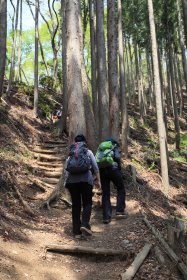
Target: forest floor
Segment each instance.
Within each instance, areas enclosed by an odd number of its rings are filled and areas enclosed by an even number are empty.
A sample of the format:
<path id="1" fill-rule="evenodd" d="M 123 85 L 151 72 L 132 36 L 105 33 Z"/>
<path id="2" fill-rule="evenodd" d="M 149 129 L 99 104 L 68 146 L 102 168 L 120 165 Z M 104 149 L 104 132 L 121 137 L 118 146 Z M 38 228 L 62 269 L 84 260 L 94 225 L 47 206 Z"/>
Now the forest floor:
<path id="1" fill-rule="evenodd" d="M 36 280 L 95 280 L 99 279 L 108 280 L 120 279 L 120 274 L 124 272 L 132 262 L 137 254 L 148 241 L 153 244 L 151 251 L 134 278 L 135 280 L 142 279 L 183 279 L 177 268 L 177 264 L 172 263 L 164 251 L 162 246 L 144 223 L 142 217 L 142 211 L 146 214 L 152 225 L 162 233 L 163 237 L 167 240 L 167 225 L 172 216 L 181 217 L 186 223 L 187 219 L 187 196 L 186 192 L 187 184 L 187 164 L 179 161 L 171 155 L 170 164 L 170 180 L 171 184 L 168 194 L 162 187 L 158 161 L 158 151 L 155 116 L 149 114 L 144 124 L 140 124 L 137 108 L 129 105 L 130 123 L 129 160 L 123 160 L 123 173 L 127 196 L 127 210 L 129 214 L 127 219 L 116 220 L 114 216 L 112 222 L 106 226 L 102 222 L 102 210 L 99 203 L 100 197 L 95 194 L 91 221 L 93 236 L 82 240 L 74 239 L 71 232 L 71 210 L 61 199 L 49 210 L 40 209 L 39 207 L 50 191 L 49 184 L 42 189 L 41 184 L 37 183 L 38 178 L 37 163 L 40 159 L 35 157 L 33 152 L 36 148 L 37 144 L 46 141 L 58 141 L 55 129 L 51 130 L 49 125 L 45 120 L 33 119 L 32 112 L 22 94 L 16 94 L 11 98 L 11 102 L 3 101 L 0 105 L 0 216 L 0 280 L 12 279 L 17 280 L 29 279 Z M 69 254 L 61 254 L 46 252 L 45 247 L 50 244 L 56 244 L 77 245 L 95 248 L 119 249 L 129 253 L 128 258 L 113 256 L 84 255 L 75 253 Z M 164 264 L 159 263 L 154 250 L 154 245 L 158 245 L 161 250 L 165 260 Z M 187 264 L 187 247 L 183 246 L 180 252 L 180 258 Z M 172 151 L 173 143 L 173 126 L 171 122 L 169 134 L 169 147 Z M 183 135 L 187 134 L 187 126 L 185 122 L 186 115 L 180 119 Z M 60 150 L 63 158 L 67 155 L 66 139 L 63 139 L 63 144 Z M 135 166 L 137 172 L 136 183 L 132 180 L 130 165 Z M 28 214 L 20 196 L 34 212 L 34 217 Z M 112 204 L 115 214 L 115 200 L 116 190 L 112 187 Z M 185 146 L 181 157 L 186 157 Z M 50 167 L 46 167 L 45 172 L 50 171 Z"/>

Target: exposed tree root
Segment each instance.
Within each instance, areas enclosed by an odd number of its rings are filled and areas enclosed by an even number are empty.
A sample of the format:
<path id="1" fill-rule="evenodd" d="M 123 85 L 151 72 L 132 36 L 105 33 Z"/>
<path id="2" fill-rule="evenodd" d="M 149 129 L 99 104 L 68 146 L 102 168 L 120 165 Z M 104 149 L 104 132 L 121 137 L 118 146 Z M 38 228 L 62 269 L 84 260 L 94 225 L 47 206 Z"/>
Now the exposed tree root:
<path id="1" fill-rule="evenodd" d="M 49 211 L 50 209 L 50 204 L 54 202 L 55 201 L 56 201 L 61 197 L 62 200 L 70 206 L 71 206 L 71 204 L 70 199 L 68 199 L 66 191 L 65 193 L 64 180 L 64 175 L 63 172 L 55 188 L 51 193 L 48 198 L 44 201 L 40 207 L 40 208 L 44 208 L 46 207 Z"/>

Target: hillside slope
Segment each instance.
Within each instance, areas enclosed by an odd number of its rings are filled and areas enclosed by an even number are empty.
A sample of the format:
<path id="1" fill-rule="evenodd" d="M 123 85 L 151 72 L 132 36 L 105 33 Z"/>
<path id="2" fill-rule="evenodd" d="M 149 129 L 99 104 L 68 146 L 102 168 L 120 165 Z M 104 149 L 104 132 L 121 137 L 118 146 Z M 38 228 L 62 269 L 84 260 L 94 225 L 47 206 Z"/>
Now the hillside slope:
<path id="1" fill-rule="evenodd" d="M 0 240 L 1 244 L 0 275 L 0 280 L 11 279 L 19 280 L 28 279 L 40 280 L 65 279 L 77 280 L 92 279 L 102 279 L 107 280 L 120 279 L 120 273 L 124 272 L 135 256 L 147 241 L 162 248 L 154 236 L 142 221 L 142 212 L 145 212 L 150 221 L 163 235 L 167 240 L 167 225 L 173 215 L 186 221 L 187 214 L 186 205 L 187 199 L 186 195 L 187 181 L 186 173 L 187 169 L 185 161 L 181 163 L 172 157 L 170 163 L 170 171 L 171 187 L 168 194 L 164 193 L 159 172 L 158 151 L 155 118 L 151 113 L 146 119 L 144 125 L 139 122 L 137 108 L 129 106 L 130 120 L 129 159 L 123 162 L 123 172 L 127 193 L 127 209 L 130 216 L 125 220 L 117 220 L 113 218 L 110 225 L 102 225 L 102 214 L 100 206 L 100 197 L 95 194 L 92 218 L 93 237 L 87 240 L 78 241 L 73 239 L 71 232 L 71 209 L 60 200 L 54 206 L 50 211 L 38 209 L 42 201 L 52 189 L 51 184 L 54 186 L 58 180 L 61 170 L 61 164 L 67 153 L 67 144 L 66 139 L 58 139 L 57 138 L 55 128 L 50 126 L 48 121 L 44 119 L 33 119 L 32 112 L 24 95 L 17 93 L 11 99 L 11 104 L 3 101 L 0 106 L 0 164 L 1 168 L 0 181 Z M 108 257 L 72 255 L 60 255 L 45 252 L 45 246 L 51 243 L 88 246 L 95 248 L 102 247 L 116 249 L 122 249 L 130 254 L 127 260 L 117 257 Z M 138 272 L 134 279 L 182 279 L 181 275 L 163 251 L 165 263 L 161 265 L 158 261 L 153 249 Z M 187 250 L 184 243 L 179 253 L 182 260 L 187 263 Z M 173 144 L 173 125 L 171 121 L 169 145 L 172 150 Z M 112 186 L 112 204 L 115 209 L 115 196 L 116 190 Z M 51 141 L 57 143 L 57 140 L 61 145 L 59 154 Z M 132 165 L 136 168 L 136 181 L 133 182 Z M 186 132 L 185 119 L 180 119 L 183 126 L 183 136 Z M 24 205 L 22 201 L 34 212 L 33 217 Z M 57 180 L 45 180 L 50 178 L 52 171 Z M 44 162 L 40 166 L 43 173 L 38 172 L 39 162 Z M 42 154 L 48 157 L 47 161 L 42 160 Z M 57 153 L 61 157 L 59 162 L 57 158 Z M 36 157 L 36 152 L 41 156 Z M 43 147 L 37 145 L 42 143 Z"/>

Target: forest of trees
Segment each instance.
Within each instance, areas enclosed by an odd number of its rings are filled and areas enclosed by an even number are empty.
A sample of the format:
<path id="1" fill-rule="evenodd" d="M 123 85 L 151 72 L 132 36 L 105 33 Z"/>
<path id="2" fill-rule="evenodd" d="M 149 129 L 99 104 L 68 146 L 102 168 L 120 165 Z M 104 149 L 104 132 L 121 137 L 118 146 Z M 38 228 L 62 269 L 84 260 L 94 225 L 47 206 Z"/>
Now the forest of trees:
<path id="1" fill-rule="evenodd" d="M 48 85 L 52 90 L 62 92 L 63 102 L 63 116 L 61 131 L 66 131 L 71 142 L 75 135 L 81 132 L 87 136 L 90 147 L 94 150 L 99 141 L 111 136 L 121 141 L 124 156 L 128 157 L 128 145 L 129 131 L 128 108 L 132 110 L 134 104 L 139 110 L 139 117 L 143 123 L 146 116 L 150 114 L 155 114 L 157 121 L 158 135 L 160 151 L 162 180 L 165 187 L 169 187 L 167 138 L 168 134 L 168 117 L 173 119 L 175 130 L 175 140 L 176 150 L 180 150 L 180 120 L 184 112 L 184 95 L 187 85 L 187 0 L 97 0 L 50 0 L 46 1 L 32 0 L 0 0 L 0 95 L 4 94 L 11 99 L 11 90 L 15 82 L 24 83 L 33 87 L 33 105 L 34 117 L 38 116 L 38 109 L 39 87 Z M 34 22 L 33 27 L 26 28 L 24 22 L 25 17 L 24 12 Z M 3 82 L 7 82 L 6 92 L 3 93 Z"/>

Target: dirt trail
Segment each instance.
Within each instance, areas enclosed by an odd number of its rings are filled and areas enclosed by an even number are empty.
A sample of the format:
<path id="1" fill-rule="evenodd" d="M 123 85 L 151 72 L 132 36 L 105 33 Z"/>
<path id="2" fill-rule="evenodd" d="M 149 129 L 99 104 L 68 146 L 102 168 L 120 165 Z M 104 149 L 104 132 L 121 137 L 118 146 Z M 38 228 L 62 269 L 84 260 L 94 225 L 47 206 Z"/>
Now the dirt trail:
<path id="1" fill-rule="evenodd" d="M 149 230 L 142 221 L 141 208 L 146 212 L 151 223 L 167 238 L 166 225 L 168 218 L 172 215 L 182 215 L 187 218 L 187 211 L 185 205 L 176 198 L 184 195 L 186 191 L 185 186 L 179 189 L 171 187 L 169 197 L 164 195 L 159 176 L 142 168 L 137 170 L 138 181 L 136 186 L 132 182 L 132 175 L 127 167 L 132 161 L 125 161 L 124 172 L 124 180 L 127 192 L 127 209 L 129 217 L 123 220 L 117 220 L 113 218 L 111 223 L 107 225 L 102 224 L 102 210 L 99 206 L 98 199 L 95 195 L 91 223 L 94 236 L 86 240 L 77 241 L 73 237 L 71 231 L 71 209 L 60 200 L 51 211 L 39 209 L 40 204 L 53 189 L 62 169 L 62 161 L 66 156 L 67 144 L 49 142 L 34 147 L 35 160 L 27 163 L 26 167 L 33 171 L 32 177 L 27 169 L 19 170 L 17 178 L 17 184 L 22 195 L 29 205 L 37 214 L 35 218 L 26 215 L 18 198 L 13 195 L 13 191 L 5 184 L 5 180 L 1 180 L 1 185 L 6 191 L 2 192 L 2 201 L 0 226 L 3 233 L 0 237 L 0 280 L 5 280 L 9 279 L 20 280 L 30 279 L 35 280 L 63 280 L 67 279 L 74 280 L 116 280 L 120 279 L 120 274 L 125 271 L 129 264 L 133 261 L 134 257 L 144 245 L 146 241 L 159 245 Z M 45 246 L 52 243 L 59 244 L 76 244 L 95 248 L 102 247 L 109 249 L 124 249 L 132 253 L 132 257 L 126 260 L 119 257 L 88 256 L 64 254 L 45 253 Z M 134 280 L 145 279 L 157 280 L 176 279 L 183 279 L 175 267 L 163 252 L 166 265 L 160 265 L 153 249 L 136 275 Z M 112 197 L 113 213 L 115 213 L 115 200 L 116 190 L 112 187 Z M 2 162 L 3 171 L 11 165 L 14 169 L 13 161 Z M 140 153 L 133 146 L 129 152 Z M 187 253 L 183 252 L 183 260 L 187 262 Z M 7 134 L 2 143 L 6 143 L 9 132 L 5 130 Z M 3 217 L 3 209 L 7 209 L 7 217 Z M 173 170 L 178 175 L 178 163 Z M 19 115 L 20 109 L 15 111 L 15 116 Z M 29 123 L 29 137 L 32 126 Z M 185 173 L 179 173 L 183 175 L 185 182 Z M 33 134 L 39 133 L 34 130 Z"/>

